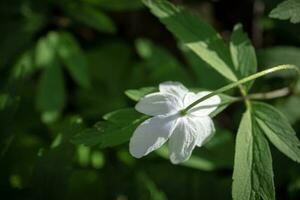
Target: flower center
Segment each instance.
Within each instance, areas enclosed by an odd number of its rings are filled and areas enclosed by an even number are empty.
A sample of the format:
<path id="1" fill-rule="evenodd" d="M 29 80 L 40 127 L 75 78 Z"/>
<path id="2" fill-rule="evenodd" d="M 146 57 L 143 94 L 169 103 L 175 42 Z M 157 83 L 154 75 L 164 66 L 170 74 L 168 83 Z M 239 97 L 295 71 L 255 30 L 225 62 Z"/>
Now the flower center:
<path id="1" fill-rule="evenodd" d="M 182 116 L 184 116 L 188 114 L 188 113 L 185 109 L 181 109 L 183 110 L 180 110 L 179 114 Z"/>

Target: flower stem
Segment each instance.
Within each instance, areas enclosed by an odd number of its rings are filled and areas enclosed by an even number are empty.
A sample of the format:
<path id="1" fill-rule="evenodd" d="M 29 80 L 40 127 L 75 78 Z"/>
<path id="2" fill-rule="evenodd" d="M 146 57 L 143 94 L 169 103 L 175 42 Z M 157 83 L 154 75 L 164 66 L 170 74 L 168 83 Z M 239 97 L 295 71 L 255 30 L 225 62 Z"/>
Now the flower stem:
<path id="1" fill-rule="evenodd" d="M 222 93 L 226 91 L 236 87 L 240 87 L 240 85 L 258 78 L 275 72 L 277 71 L 286 70 L 294 70 L 298 72 L 297 77 L 297 81 L 300 75 L 300 70 L 294 65 L 280 65 L 254 74 L 240 80 L 229 84 L 216 90 L 213 92 L 201 98 L 200 98 L 186 107 L 186 108 L 181 112 L 186 113 L 192 108 L 201 102 L 202 102 L 207 99 L 220 93 Z M 247 103 L 250 107 L 250 102 L 247 101 L 250 101 L 246 99 Z"/>

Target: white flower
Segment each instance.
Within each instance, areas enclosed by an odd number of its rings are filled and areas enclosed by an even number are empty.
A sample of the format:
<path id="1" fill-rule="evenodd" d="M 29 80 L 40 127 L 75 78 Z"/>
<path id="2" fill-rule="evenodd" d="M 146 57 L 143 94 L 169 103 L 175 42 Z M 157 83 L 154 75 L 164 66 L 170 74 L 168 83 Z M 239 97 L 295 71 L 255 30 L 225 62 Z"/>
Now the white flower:
<path id="1" fill-rule="evenodd" d="M 190 157 L 193 150 L 196 146 L 200 147 L 212 137 L 215 131 L 213 122 L 209 116 L 209 114 L 217 108 L 221 101 L 221 99 L 216 95 L 200 103 L 188 111 L 187 115 L 182 115 L 181 111 L 196 100 L 211 93 L 207 91 L 200 92 L 196 94 L 190 91 L 179 82 L 164 82 L 159 85 L 159 92 L 148 94 L 137 103 L 136 110 L 147 115 L 154 116 L 139 125 L 131 138 L 129 146 L 130 153 L 136 158 L 140 158 L 159 148 L 169 139 L 169 144 L 170 159 L 173 164 L 177 164 L 186 160 Z"/>

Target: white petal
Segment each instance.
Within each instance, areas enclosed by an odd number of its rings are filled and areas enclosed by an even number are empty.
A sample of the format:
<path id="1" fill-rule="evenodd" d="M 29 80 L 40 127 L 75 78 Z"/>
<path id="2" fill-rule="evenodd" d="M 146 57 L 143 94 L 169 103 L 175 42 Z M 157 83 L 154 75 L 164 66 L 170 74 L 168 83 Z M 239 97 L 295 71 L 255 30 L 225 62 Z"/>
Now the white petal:
<path id="1" fill-rule="evenodd" d="M 169 140 L 170 159 L 173 164 L 177 164 L 182 162 L 186 160 L 190 157 L 193 150 L 197 143 L 198 131 L 198 127 L 196 123 L 188 117 L 183 117 L 178 119 L 176 127 L 172 135 Z"/>
<path id="2" fill-rule="evenodd" d="M 139 158 L 146 155 L 162 146 L 170 136 L 172 133 L 176 125 L 176 121 L 177 117 L 176 115 L 171 115 L 167 116 L 161 115 L 159 116 L 153 117 L 145 121 L 141 124 L 138 126 L 130 140 L 129 149 L 130 152 L 133 157 Z"/>
<path id="3" fill-rule="evenodd" d="M 160 83 L 159 88 L 160 92 L 165 93 L 171 94 L 177 97 L 182 98 L 183 98 L 188 91 L 188 89 L 182 84 L 178 82 L 167 81 L 169 82 Z"/>
<path id="4" fill-rule="evenodd" d="M 192 119 L 193 117 L 193 121 L 197 124 L 198 128 L 198 129 L 197 135 L 198 133 L 197 141 L 197 146 L 200 147 L 204 145 L 207 142 L 213 137 L 215 132 L 215 128 L 212 119 L 209 117 L 201 117 L 191 116 Z"/>
<path id="5" fill-rule="evenodd" d="M 221 102 L 221 100 L 219 96 L 217 95 L 215 95 L 206 100 L 205 100 L 194 107 L 188 112 L 192 114 L 192 115 L 199 116 L 207 116 L 216 109 Z M 184 105 L 187 106 L 199 99 L 211 93 L 212 92 L 204 91 L 196 94 L 191 92 L 187 93 L 184 99 Z"/>
<path id="6" fill-rule="evenodd" d="M 182 106 L 183 105 L 179 105 L 178 99 L 172 95 L 168 94 L 164 94 L 159 92 L 155 92 L 157 93 L 152 93 L 147 95 L 138 102 L 135 107 L 136 110 L 147 115 L 154 116 L 158 115 L 162 115 L 177 112 Z"/>

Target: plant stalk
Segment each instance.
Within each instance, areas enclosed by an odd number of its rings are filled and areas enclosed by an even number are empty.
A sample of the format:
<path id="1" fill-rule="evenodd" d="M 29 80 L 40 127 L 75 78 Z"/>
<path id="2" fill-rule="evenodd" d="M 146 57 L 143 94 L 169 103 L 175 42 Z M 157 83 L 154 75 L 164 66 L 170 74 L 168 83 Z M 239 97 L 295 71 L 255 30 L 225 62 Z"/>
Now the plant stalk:
<path id="1" fill-rule="evenodd" d="M 216 90 L 205 96 L 201 98 L 200 98 L 186 107 L 186 108 L 182 110 L 182 113 L 186 113 L 192 108 L 203 101 L 208 99 L 213 96 L 218 95 L 216 94 L 222 93 L 233 88 L 238 87 L 243 84 L 247 82 L 251 81 L 263 76 L 279 71 L 284 70 L 294 70 L 298 72 L 297 76 L 297 80 L 298 80 L 300 75 L 300 71 L 297 66 L 293 65 L 280 65 L 254 74 L 240 80 L 229 84 Z M 250 104 L 249 100 L 246 99 L 246 104 L 250 106 Z"/>

